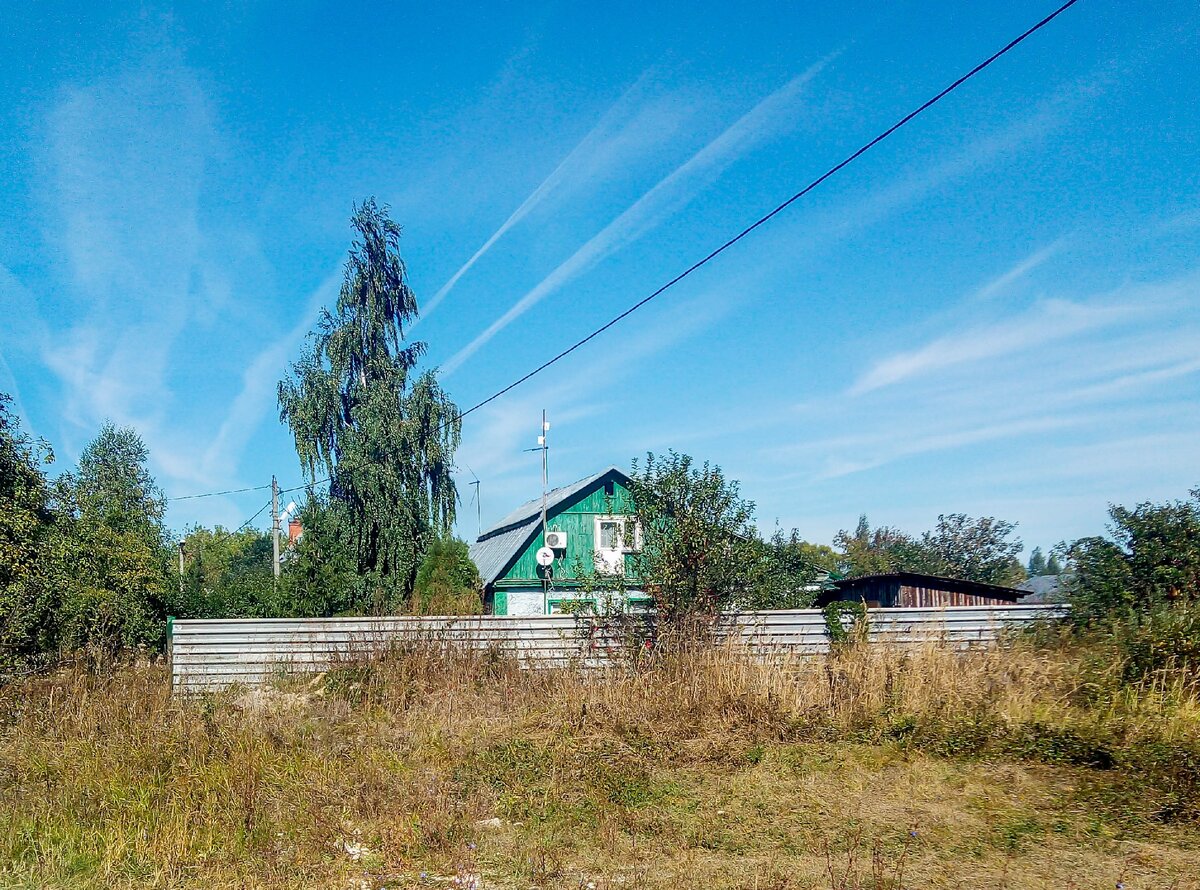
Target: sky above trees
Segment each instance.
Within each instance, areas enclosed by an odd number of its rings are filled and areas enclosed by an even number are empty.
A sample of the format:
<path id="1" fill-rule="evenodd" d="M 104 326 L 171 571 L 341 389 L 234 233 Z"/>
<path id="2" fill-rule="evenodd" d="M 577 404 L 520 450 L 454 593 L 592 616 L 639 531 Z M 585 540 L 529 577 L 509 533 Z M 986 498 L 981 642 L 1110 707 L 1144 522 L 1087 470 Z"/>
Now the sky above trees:
<path id="1" fill-rule="evenodd" d="M 149 446 L 152 470 L 168 496 L 302 479 L 289 431 L 279 422 L 274 389 L 322 307 L 334 304 L 350 236 L 351 205 L 373 194 L 405 229 L 400 245 L 423 317 L 415 330 L 457 404 L 474 404 L 647 293 L 1048 12 L 1051 4 L 831 4 L 828 11 L 779 3 L 748 16 L 742 8 L 614 6 L 601 19 L 568 5 L 380 7 L 354 15 L 321 3 L 168 11 L 164 4 L 17 3 L 0 38 L 0 308 L 0 383 L 27 427 L 54 443 L 60 468 L 70 469 L 106 419 L 136 428 Z M 1200 453 L 1200 186 L 1195 159 L 1200 120 L 1200 10 L 1183 1 L 1142 8 L 1085 0 L 991 71 L 671 293 L 550 372 L 464 421 L 459 486 L 481 478 L 484 525 L 540 491 L 540 457 L 532 453 L 543 407 L 552 419 L 551 481 L 561 484 L 650 450 L 678 449 L 718 463 L 758 505 L 758 516 L 826 542 L 864 511 L 882 525 L 927 529 L 940 513 L 1003 516 L 1030 546 L 1101 532 L 1108 502 L 1175 499 L 1196 484 Z M 168 522 L 238 524 L 262 505 L 266 492 L 170 503 Z M 464 505 L 459 531 L 474 534 L 474 505 Z"/>

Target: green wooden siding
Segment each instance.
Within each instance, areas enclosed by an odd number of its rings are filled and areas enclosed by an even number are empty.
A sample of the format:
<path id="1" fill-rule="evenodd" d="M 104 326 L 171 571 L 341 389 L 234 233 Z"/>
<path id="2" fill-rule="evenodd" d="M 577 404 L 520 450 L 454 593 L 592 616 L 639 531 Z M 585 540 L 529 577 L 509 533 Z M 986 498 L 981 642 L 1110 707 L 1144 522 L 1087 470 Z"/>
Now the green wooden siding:
<path id="1" fill-rule="evenodd" d="M 567 532 L 568 546 L 564 555 L 558 557 L 553 565 L 555 586 L 573 584 L 578 580 L 574 575 L 573 568 L 577 559 L 588 571 L 592 567 L 595 550 L 595 520 L 597 516 L 632 514 L 632 501 L 628 491 L 619 480 L 612 480 L 612 494 L 607 496 L 604 482 L 598 482 L 595 488 L 585 492 L 573 503 L 562 504 L 550 512 L 548 519 L 549 529 Z M 540 526 L 534 538 L 504 575 L 496 581 L 496 587 L 541 587 L 542 581 L 537 572 L 536 553 L 543 545 L 544 539 Z M 626 554 L 626 574 L 630 569 L 630 556 Z"/>

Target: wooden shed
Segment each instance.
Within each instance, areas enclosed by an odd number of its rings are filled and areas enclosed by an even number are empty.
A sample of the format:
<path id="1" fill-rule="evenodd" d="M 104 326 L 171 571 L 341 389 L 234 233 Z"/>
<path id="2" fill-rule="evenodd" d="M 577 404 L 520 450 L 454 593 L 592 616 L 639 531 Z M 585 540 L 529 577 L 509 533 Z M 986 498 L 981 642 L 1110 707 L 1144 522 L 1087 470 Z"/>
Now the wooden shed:
<path id="1" fill-rule="evenodd" d="M 896 572 L 844 579 L 834 582 L 834 589 L 823 592 L 818 599 L 818 607 L 837 600 L 862 601 L 870 607 L 903 608 L 1014 604 L 1027 592 L 1012 588 L 977 582 L 909 572 Z"/>

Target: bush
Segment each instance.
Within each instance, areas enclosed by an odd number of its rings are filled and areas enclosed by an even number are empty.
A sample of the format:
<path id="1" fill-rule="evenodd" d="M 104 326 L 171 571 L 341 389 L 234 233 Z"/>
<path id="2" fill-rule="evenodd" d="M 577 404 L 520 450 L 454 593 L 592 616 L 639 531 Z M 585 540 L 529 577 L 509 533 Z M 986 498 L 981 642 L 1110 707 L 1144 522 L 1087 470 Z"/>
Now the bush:
<path id="1" fill-rule="evenodd" d="M 1067 588 L 1077 619 L 1081 621 L 1154 609 L 1169 604 L 1194 602 L 1200 598 L 1200 489 L 1194 489 L 1187 500 L 1157 504 L 1144 502 L 1131 509 L 1114 505 L 1110 507 L 1110 538 L 1093 537 L 1078 540 L 1067 549 L 1071 572 Z"/>

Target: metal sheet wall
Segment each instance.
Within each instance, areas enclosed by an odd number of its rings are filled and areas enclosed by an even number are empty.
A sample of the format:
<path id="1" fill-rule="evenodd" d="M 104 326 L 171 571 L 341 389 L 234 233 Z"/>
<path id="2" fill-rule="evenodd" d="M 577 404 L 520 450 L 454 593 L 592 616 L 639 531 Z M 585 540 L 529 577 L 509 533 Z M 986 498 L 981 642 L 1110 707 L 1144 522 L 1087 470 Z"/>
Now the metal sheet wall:
<path id="1" fill-rule="evenodd" d="M 282 674 L 319 671 L 345 660 L 404 645 L 461 647 L 481 651 L 492 650 L 532 666 L 603 665 L 619 647 L 596 629 L 570 614 L 532 617 L 487 616 L 443 618 L 392 617 L 384 618 L 186 620 L 173 621 L 169 650 L 174 688 L 186 691 L 217 689 L 236 683 L 256 686 Z M 872 609 L 868 615 L 872 643 L 919 644 L 939 641 L 962 647 L 987 644 L 997 639 L 1003 629 L 1062 614 L 1062 606 L 982 606 L 932 609 Z M 720 632 L 724 638 L 760 654 L 819 654 L 829 650 L 823 612 L 809 609 L 741 613 L 727 617 Z"/>

